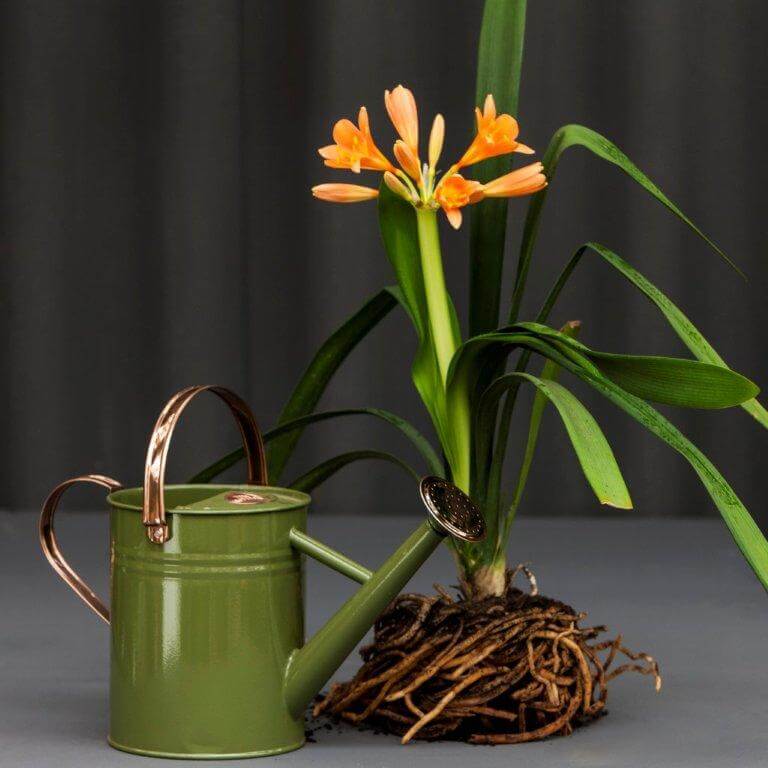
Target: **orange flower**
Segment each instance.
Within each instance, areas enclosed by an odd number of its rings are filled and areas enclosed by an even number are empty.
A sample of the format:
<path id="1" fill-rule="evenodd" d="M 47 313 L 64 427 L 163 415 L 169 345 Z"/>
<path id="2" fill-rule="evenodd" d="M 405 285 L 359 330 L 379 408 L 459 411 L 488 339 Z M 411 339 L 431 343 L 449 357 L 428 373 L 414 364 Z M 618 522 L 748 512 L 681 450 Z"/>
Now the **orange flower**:
<path id="1" fill-rule="evenodd" d="M 537 162 L 511 172 L 484 185 L 477 182 L 466 179 L 457 173 L 444 177 L 435 190 L 434 199 L 443 209 L 453 228 L 458 229 L 462 222 L 461 208 L 467 205 L 476 203 L 487 197 L 515 197 L 534 193 L 544 188 L 548 184 L 543 172 L 543 164 Z"/>
<path id="2" fill-rule="evenodd" d="M 442 208 L 452 226 L 458 229 L 462 221 L 462 208 L 488 197 L 513 197 L 535 193 L 547 185 L 542 163 L 534 163 L 506 174 L 486 184 L 466 179 L 457 170 L 487 158 L 515 152 L 530 154 L 534 150 L 516 141 L 519 131 L 517 121 L 509 114 L 498 115 L 492 95 L 487 95 L 482 112 L 476 108 L 477 135 L 458 163 L 450 167 L 440 180 L 436 179 L 436 166 L 443 147 L 445 128 L 442 116 L 436 115 L 429 138 L 428 163 L 423 168 L 418 153 L 418 117 L 415 99 L 411 91 L 399 84 L 392 92 L 385 91 L 385 107 L 400 137 L 394 144 L 394 154 L 402 170 L 395 167 L 381 152 L 373 141 L 365 108 L 361 106 L 357 127 L 349 120 L 340 120 L 334 125 L 333 136 L 335 144 L 321 148 L 319 152 L 328 167 L 348 169 L 358 173 L 363 169 L 382 171 L 388 189 L 417 208 L 434 210 Z M 321 184 L 312 189 L 314 196 L 326 201 L 346 203 L 372 199 L 378 195 L 377 190 L 362 186 L 343 184 Z"/>
<path id="3" fill-rule="evenodd" d="M 418 117 L 415 99 L 412 92 L 408 89 L 399 84 L 392 92 L 386 90 L 384 98 L 387 111 L 392 122 L 403 141 L 411 148 L 414 154 L 418 156 Z"/>
<path id="4" fill-rule="evenodd" d="M 339 120 L 335 125 L 333 131 L 333 137 L 335 144 L 322 147 L 318 151 L 325 161 L 325 165 L 334 168 L 349 169 L 356 173 L 363 169 L 383 171 L 394 170 L 393 166 L 377 147 L 372 138 L 366 107 L 360 107 L 357 127 L 348 119 Z"/>
<path id="5" fill-rule="evenodd" d="M 331 202 L 346 203 L 353 203 L 372 199 L 378 196 L 378 190 L 358 185 L 338 183 L 328 183 L 314 186 L 312 189 L 313 196 L 319 199 Z"/>
<path id="6" fill-rule="evenodd" d="M 456 165 L 458 169 L 478 162 L 484 159 L 514 152 L 532 154 L 534 150 L 516 141 L 519 131 L 518 123 L 511 115 L 505 114 L 497 115 L 493 96 L 489 94 L 486 98 L 483 113 L 476 107 L 477 134 L 470 146 Z"/>
<path id="7" fill-rule="evenodd" d="M 476 202 L 476 195 L 481 194 L 482 186 L 479 182 L 466 179 L 459 174 L 455 173 L 449 176 L 444 177 L 435 191 L 435 200 L 444 211 L 450 223 L 455 229 L 459 228 L 462 222 L 462 214 L 460 209 L 468 204 Z"/>

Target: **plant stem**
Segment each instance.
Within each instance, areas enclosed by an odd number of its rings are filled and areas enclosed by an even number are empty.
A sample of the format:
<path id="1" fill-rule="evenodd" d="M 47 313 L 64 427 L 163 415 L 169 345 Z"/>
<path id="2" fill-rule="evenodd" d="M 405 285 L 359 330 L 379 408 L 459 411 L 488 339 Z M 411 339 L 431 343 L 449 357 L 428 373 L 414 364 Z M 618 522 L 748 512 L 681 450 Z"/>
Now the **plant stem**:
<path id="1" fill-rule="evenodd" d="M 430 330 L 443 385 L 447 382 L 447 376 L 451 360 L 459 342 L 456 336 L 450 310 L 443 269 L 436 211 L 428 208 L 416 208 L 416 214 L 421 260 Z"/>

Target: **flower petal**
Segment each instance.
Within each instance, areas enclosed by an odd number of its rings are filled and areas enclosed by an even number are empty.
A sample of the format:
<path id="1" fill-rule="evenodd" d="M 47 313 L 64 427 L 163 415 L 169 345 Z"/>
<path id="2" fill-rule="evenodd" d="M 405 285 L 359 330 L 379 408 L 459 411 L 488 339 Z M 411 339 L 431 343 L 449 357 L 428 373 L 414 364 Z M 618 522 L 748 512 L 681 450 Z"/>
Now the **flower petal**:
<path id="1" fill-rule="evenodd" d="M 360 131 L 348 118 L 338 120 L 334 126 L 332 134 L 334 142 L 339 145 L 346 147 L 351 147 L 356 141 L 360 141 Z"/>
<path id="2" fill-rule="evenodd" d="M 451 209 L 444 209 L 445 214 L 450 224 L 454 229 L 458 230 L 462 223 L 462 214 L 461 210 L 457 208 Z"/>

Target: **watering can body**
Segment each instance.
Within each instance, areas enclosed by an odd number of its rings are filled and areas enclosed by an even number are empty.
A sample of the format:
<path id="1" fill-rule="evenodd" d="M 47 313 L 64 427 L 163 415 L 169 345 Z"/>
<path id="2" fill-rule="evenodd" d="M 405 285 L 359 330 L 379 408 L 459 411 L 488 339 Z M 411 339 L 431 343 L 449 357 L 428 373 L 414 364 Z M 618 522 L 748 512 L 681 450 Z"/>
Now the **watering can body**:
<path id="1" fill-rule="evenodd" d="M 292 714 L 284 703 L 283 686 L 288 658 L 304 642 L 302 554 L 289 545 L 290 530 L 305 531 L 308 496 L 270 488 L 244 486 L 242 490 L 274 498 L 259 511 L 223 512 L 173 511 L 175 497 L 192 497 L 213 487 L 166 487 L 166 499 L 172 536 L 161 548 L 149 542 L 135 508 L 141 505 L 140 489 L 121 490 L 111 493 L 111 658 L 109 742 L 116 748 L 143 754 L 172 757 L 241 757 L 271 754 L 298 748 L 304 743 L 304 712 Z"/>
<path id="2" fill-rule="evenodd" d="M 307 535 L 308 494 L 267 485 L 262 441 L 247 406 L 230 391 L 215 387 L 192 387 L 175 396 L 160 416 L 150 439 L 144 487 L 124 489 L 113 479 L 97 475 L 80 476 L 57 486 L 43 505 L 39 530 L 42 547 L 51 565 L 89 606 L 111 626 L 111 650 L 109 744 L 121 750 L 149 756 L 201 759 L 254 757 L 290 751 L 304 744 L 304 710 L 382 611 L 448 533 L 475 540 L 481 532 L 482 520 L 456 527 L 427 504 L 430 515 L 374 573 Z M 171 434 L 182 409 L 196 393 L 209 390 L 222 397 L 236 416 L 244 439 L 249 481 L 247 485 L 164 485 L 165 461 Z M 110 605 L 108 609 L 75 572 L 60 551 L 53 529 L 54 513 L 65 490 L 80 481 L 95 483 L 110 490 Z M 312 638 L 304 642 L 304 555 L 311 556 L 363 585 Z"/>

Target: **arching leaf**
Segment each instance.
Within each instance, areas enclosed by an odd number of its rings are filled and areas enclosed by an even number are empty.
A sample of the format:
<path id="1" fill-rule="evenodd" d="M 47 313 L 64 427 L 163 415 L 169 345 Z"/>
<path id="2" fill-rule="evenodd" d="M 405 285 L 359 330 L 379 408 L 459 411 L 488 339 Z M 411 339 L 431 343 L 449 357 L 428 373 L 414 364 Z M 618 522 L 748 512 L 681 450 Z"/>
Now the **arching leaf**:
<path id="1" fill-rule="evenodd" d="M 300 476 L 290 483 L 288 487 L 305 492 L 309 492 L 347 466 L 355 462 L 365 460 L 381 460 L 394 464 L 407 472 L 417 483 L 421 477 L 406 463 L 394 455 L 384 452 L 373 450 L 359 450 L 342 454 L 327 460 Z"/>
<path id="2" fill-rule="evenodd" d="M 666 357 L 614 354 L 592 350 L 582 343 L 547 326 L 535 323 L 519 323 L 510 327 L 510 331 L 528 330 L 553 340 L 554 344 L 567 356 L 573 357 L 574 352 L 582 356 L 597 369 L 623 389 L 643 399 L 675 406 L 708 409 L 728 408 L 745 402 L 755 397 L 759 390 L 753 382 L 728 368 L 699 361 Z"/>
<path id="3" fill-rule="evenodd" d="M 273 441 L 293 432 L 300 432 L 309 425 L 342 417 L 360 415 L 373 417 L 385 421 L 396 428 L 409 439 L 423 457 L 431 474 L 442 475 L 443 470 L 441 460 L 431 445 L 416 428 L 404 419 L 390 412 L 381 409 L 367 408 L 356 408 L 314 413 L 284 423 L 264 434 L 264 442 L 268 445 Z M 188 482 L 193 483 L 206 483 L 242 459 L 244 455 L 243 449 L 239 448 L 196 475 Z"/>
<path id="4" fill-rule="evenodd" d="M 393 308 L 399 300 L 397 289 L 384 288 L 367 301 L 361 308 L 338 328 L 320 347 L 294 389 L 278 420 L 281 424 L 311 413 L 314 409 L 332 377 L 353 349 Z M 299 430 L 287 433 L 270 445 L 268 452 L 269 476 L 278 482 L 301 434 Z"/>
<path id="5" fill-rule="evenodd" d="M 586 382 L 684 457 L 693 468 L 721 514 L 734 539 L 764 588 L 768 589 L 768 542 L 742 502 L 709 459 L 670 422 L 649 404 L 624 390 L 605 376 L 593 373 L 559 352 L 544 339 L 540 339 L 539 351 Z"/>
<path id="6" fill-rule="evenodd" d="M 571 392 L 554 380 L 536 377 L 525 373 L 511 373 L 500 377 L 486 390 L 481 399 L 478 414 L 478 429 L 484 429 L 484 422 L 489 425 L 499 399 L 506 390 L 521 380 L 534 385 L 541 395 L 554 405 L 562 420 L 586 478 L 601 504 L 626 509 L 632 508 L 630 496 L 612 450 L 594 418 Z M 531 465 L 536 438 L 528 442 L 521 476 L 526 476 Z M 531 428 L 537 432 L 541 414 L 539 409 L 536 419 L 532 419 Z"/>
<path id="7" fill-rule="evenodd" d="M 550 186 L 555 176 L 560 157 L 567 148 L 574 146 L 582 146 L 598 157 L 617 166 L 647 192 L 674 214 L 713 249 L 718 255 L 739 273 L 743 274 L 722 250 L 677 207 L 616 145 L 600 134 L 584 126 L 572 124 L 560 128 L 554 135 L 542 159 Z M 517 319 L 526 283 L 544 204 L 548 193 L 548 187 L 534 195 L 529 204 L 524 227 L 509 318 L 510 323 Z"/>
<path id="8" fill-rule="evenodd" d="M 569 278 L 585 254 L 594 253 L 615 269 L 650 300 L 662 313 L 675 333 L 698 360 L 728 368 L 725 362 L 693 323 L 672 301 L 649 280 L 622 258 L 601 244 L 591 242 L 584 245 L 577 250 L 566 266 L 548 295 L 537 318 L 538 322 L 545 322 L 551 310 Z M 749 399 L 740 406 L 763 426 L 768 428 L 768 411 L 755 399 Z"/>

